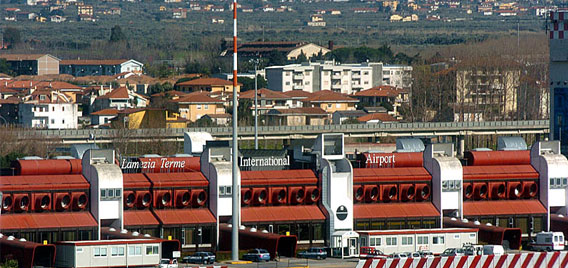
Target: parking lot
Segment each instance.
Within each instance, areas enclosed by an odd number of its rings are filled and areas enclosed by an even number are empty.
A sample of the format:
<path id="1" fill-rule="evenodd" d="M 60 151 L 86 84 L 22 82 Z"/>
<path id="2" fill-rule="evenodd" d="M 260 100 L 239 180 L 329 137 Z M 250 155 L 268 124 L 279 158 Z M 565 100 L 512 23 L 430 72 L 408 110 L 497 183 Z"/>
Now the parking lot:
<path id="1" fill-rule="evenodd" d="M 274 268 L 281 267 L 279 268 L 292 267 L 319 267 L 342 268 L 351 268 L 356 267 L 359 259 L 358 258 L 350 259 L 344 259 L 328 258 L 324 260 L 305 259 L 291 258 L 286 258 L 282 257 L 279 261 L 259 262 L 254 262 L 250 264 L 228 265 L 226 266 L 231 267 L 235 267 L 258 268 Z"/>

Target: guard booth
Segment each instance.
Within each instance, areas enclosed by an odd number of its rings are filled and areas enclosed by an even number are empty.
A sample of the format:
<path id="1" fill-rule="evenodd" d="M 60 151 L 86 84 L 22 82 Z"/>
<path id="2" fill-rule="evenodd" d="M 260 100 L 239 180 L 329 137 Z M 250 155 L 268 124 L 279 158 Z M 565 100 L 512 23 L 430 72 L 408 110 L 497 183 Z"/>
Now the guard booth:
<path id="1" fill-rule="evenodd" d="M 331 257 L 339 257 L 343 258 L 348 257 L 359 257 L 359 234 L 354 231 L 337 231 L 332 234 L 331 239 Z"/>

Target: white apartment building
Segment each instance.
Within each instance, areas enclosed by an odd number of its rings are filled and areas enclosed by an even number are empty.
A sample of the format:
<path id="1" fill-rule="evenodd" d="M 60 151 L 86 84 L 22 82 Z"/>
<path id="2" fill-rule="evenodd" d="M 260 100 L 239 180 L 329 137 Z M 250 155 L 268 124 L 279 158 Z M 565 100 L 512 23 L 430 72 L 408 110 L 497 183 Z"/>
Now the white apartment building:
<path id="1" fill-rule="evenodd" d="M 78 125 L 78 103 L 48 103 L 26 102 L 21 104 L 20 102 L 18 111 L 20 123 L 23 127 L 30 128 L 64 129 L 77 129 Z"/>
<path id="2" fill-rule="evenodd" d="M 398 65 L 383 65 L 382 72 L 382 81 L 383 85 L 389 85 L 398 88 L 402 88 L 406 90 L 410 91 L 412 84 L 412 72 L 413 70 L 412 66 Z"/>
<path id="3" fill-rule="evenodd" d="M 300 64 L 291 64 L 283 66 L 272 66 L 265 69 L 269 89 L 276 91 L 286 92 L 296 90 L 300 90 L 312 93 L 323 90 L 329 90 L 346 94 L 351 94 L 377 86 L 381 85 L 383 81 L 383 64 L 379 62 L 368 62 L 357 64 L 339 64 L 333 61 L 323 61 L 319 62 L 307 62 Z"/>

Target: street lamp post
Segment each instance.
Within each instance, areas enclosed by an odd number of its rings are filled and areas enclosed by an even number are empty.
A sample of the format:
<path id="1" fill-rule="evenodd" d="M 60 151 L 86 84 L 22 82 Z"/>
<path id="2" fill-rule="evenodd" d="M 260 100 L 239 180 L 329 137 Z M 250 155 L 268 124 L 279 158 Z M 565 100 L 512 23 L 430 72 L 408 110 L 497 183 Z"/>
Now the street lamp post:
<path id="1" fill-rule="evenodd" d="M 254 132 L 255 150 L 258 150 L 258 106 L 257 108 L 258 102 L 258 96 L 257 75 L 257 70 L 259 62 L 259 59 L 251 59 L 249 62 L 253 63 L 255 72 L 254 71 L 255 79 L 255 87 L 254 108 L 255 113 L 254 117 L 255 119 Z"/>
<path id="2" fill-rule="evenodd" d="M 240 196 L 239 198 L 240 191 L 238 175 L 239 170 L 237 165 L 238 157 L 238 148 L 237 129 L 238 125 L 237 108 L 238 103 L 237 96 L 237 88 L 238 84 L 237 75 L 237 0 L 233 0 L 233 28 L 234 32 L 233 39 L 233 101 L 233 111 L 232 124 L 233 128 L 232 135 L 232 190 L 232 230 L 231 235 L 232 239 L 231 250 L 232 248 L 231 256 L 233 261 L 238 261 L 239 241 L 240 213 Z"/>

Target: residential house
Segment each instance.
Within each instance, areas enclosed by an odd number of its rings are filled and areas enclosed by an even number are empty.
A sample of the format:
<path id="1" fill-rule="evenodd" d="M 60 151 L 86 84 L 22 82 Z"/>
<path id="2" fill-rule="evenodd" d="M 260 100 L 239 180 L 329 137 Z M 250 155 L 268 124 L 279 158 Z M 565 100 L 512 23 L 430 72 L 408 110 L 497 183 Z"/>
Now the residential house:
<path id="1" fill-rule="evenodd" d="M 176 8 L 172 9 L 172 17 L 175 19 L 183 19 L 187 18 L 187 9 L 183 8 Z"/>
<path id="2" fill-rule="evenodd" d="M 387 123 L 398 122 L 395 118 L 388 114 L 384 113 L 375 113 L 371 114 L 367 114 L 356 119 L 362 123 L 372 124 L 381 123 Z"/>
<path id="3" fill-rule="evenodd" d="M 365 111 L 361 110 L 349 110 L 347 111 L 336 111 L 332 113 L 332 120 L 333 124 L 343 124 L 347 120 L 357 120 L 357 118 L 361 117 L 368 114 Z"/>
<path id="4" fill-rule="evenodd" d="M 389 20 L 392 22 L 402 21 L 403 19 L 403 17 L 402 16 L 397 14 L 394 14 L 390 16 Z"/>
<path id="5" fill-rule="evenodd" d="M 257 99 L 258 104 L 257 108 L 259 115 L 265 114 L 268 110 L 273 109 L 285 109 L 289 107 L 289 103 L 292 104 L 289 96 L 285 94 L 280 92 L 274 91 L 264 88 L 258 90 Z M 254 104 L 255 98 L 255 90 L 250 90 L 240 94 L 239 98 L 241 102 L 245 100 L 250 101 L 251 105 L 252 114 L 255 115 L 255 108 Z"/>
<path id="6" fill-rule="evenodd" d="M 77 102 L 82 94 L 82 88 L 76 85 L 71 84 L 66 82 L 56 81 L 43 81 L 34 84 L 34 89 L 40 89 L 55 90 L 66 95 L 71 102 Z"/>
<path id="7" fill-rule="evenodd" d="M 326 22 L 324 20 L 323 15 L 319 14 L 312 14 L 310 18 L 311 20 L 307 22 L 306 23 L 307 26 L 316 27 L 324 27 L 326 26 Z"/>
<path id="8" fill-rule="evenodd" d="M 388 109 L 388 113 L 393 116 L 399 119 L 402 119 L 399 113 L 399 108 L 404 103 L 408 103 L 409 99 L 409 95 L 407 91 L 402 89 L 389 86 L 378 86 L 370 89 L 355 93 L 352 97 L 359 99 L 360 103 L 363 107 L 375 107 L 381 105 Z"/>
<path id="9" fill-rule="evenodd" d="M 295 90 L 301 90 L 314 93 L 312 92 L 327 90 L 349 94 L 373 87 L 378 86 L 383 84 L 383 64 L 379 62 L 366 62 L 359 64 L 338 64 L 333 61 L 321 61 L 319 62 L 308 62 L 300 64 L 292 64 L 281 66 L 272 66 L 265 69 L 268 86 L 272 90 L 284 92 Z"/>
<path id="10" fill-rule="evenodd" d="M 59 74 L 60 59 L 48 54 L 0 54 L 0 59 L 5 59 L 11 70 L 17 75 L 38 75 Z"/>
<path id="11" fill-rule="evenodd" d="M 129 109 L 119 110 L 117 116 L 111 120 L 111 126 L 114 128 L 140 129 L 155 128 L 183 128 L 187 127 L 188 120 L 179 117 L 179 114 L 163 108 L 131 108 Z"/>
<path id="12" fill-rule="evenodd" d="M 312 96 L 312 93 L 300 90 L 295 90 L 291 91 L 283 92 L 283 94 L 287 95 L 289 98 L 287 102 L 289 108 L 297 108 L 304 107 L 304 103 L 305 104 L 307 99 Z"/>
<path id="13" fill-rule="evenodd" d="M 353 110 L 357 109 L 355 105 L 360 101 L 358 99 L 352 98 L 348 96 L 341 93 L 330 91 L 324 90 L 326 91 L 320 91 L 313 93 L 310 97 L 305 100 L 305 107 L 318 107 L 322 109 L 326 112 L 331 114 L 336 111 L 342 111 Z"/>
<path id="14" fill-rule="evenodd" d="M 93 16 L 94 14 L 93 10 L 93 6 L 91 5 L 79 5 L 77 6 L 78 10 L 78 15 L 84 15 Z"/>
<path id="15" fill-rule="evenodd" d="M 182 96 L 177 99 L 170 101 L 174 104 L 175 110 L 179 112 L 180 117 L 188 120 L 194 122 L 198 120 L 203 116 L 207 114 L 223 114 L 226 112 L 222 100 L 210 97 L 208 92 L 192 92 L 192 93 Z"/>
<path id="16" fill-rule="evenodd" d="M 72 75 L 76 77 L 85 76 L 95 76 L 106 75 L 111 76 L 125 72 L 131 72 L 139 74 L 143 73 L 143 66 L 145 65 L 133 59 L 129 60 L 120 59 L 118 60 L 61 60 L 58 65 L 59 73 Z"/>
<path id="17" fill-rule="evenodd" d="M 95 111 L 111 108 L 119 109 L 136 108 L 141 108 L 145 107 L 149 105 L 149 100 L 145 97 L 125 87 L 119 87 L 103 95 L 96 98 L 94 103 Z"/>
<path id="18" fill-rule="evenodd" d="M 277 126 L 293 126 L 316 125 L 325 125 L 329 119 L 329 114 L 321 108 L 317 107 L 304 107 L 302 108 L 276 109 L 269 110 L 265 116 L 267 124 Z"/>
<path id="19" fill-rule="evenodd" d="M 284 53 L 288 60 L 295 60 L 302 53 L 309 59 L 319 54 L 324 55 L 330 52 L 331 49 L 311 43 L 295 41 L 255 41 L 257 42 L 239 43 L 238 51 L 238 55 L 244 57 L 268 57 L 275 50 Z M 233 50 L 232 43 L 221 53 L 221 56 L 232 56 Z"/>
<path id="20" fill-rule="evenodd" d="M 221 92 L 226 93 L 233 92 L 233 82 L 231 81 L 221 79 L 217 78 L 200 78 L 178 83 L 174 86 L 180 91 L 185 92 L 195 92 L 199 91 L 216 92 Z M 238 83 L 236 90 L 238 92 L 240 92 L 240 87 L 243 84 Z"/>
<path id="21" fill-rule="evenodd" d="M 116 117 L 118 114 L 118 110 L 114 108 L 108 108 L 110 109 L 105 109 L 94 112 L 90 114 L 91 120 L 91 125 L 95 128 L 99 128 L 105 126 L 109 127 L 112 119 Z"/>
<path id="22" fill-rule="evenodd" d="M 379 8 L 354 8 L 352 9 L 354 13 L 377 13 L 378 9 Z"/>
<path id="23" fill-rule="evenodd" d="M 71 102 L 69 98 L 62 93 L 50 90 L 36 90 L 30 95 L 24 97 L 23 102 L 19 103 L 18 110 L 18 114 L 19 124 L 24 127 L 31 128 L 64 129 L 76 129 L 78 125 L 78 118 L 79 114 L 78 109 L 78 104 Z"/>
<path id="24" fill-rule="evenodd" d="M 60 23 L 66 21 L 66 18 L 62 16 L 58 15 L 52 15 L 54 16 L 50 16 L 50 20 L 51 22 Z"/>
<path id="25" fill-rule="evenodd" d="M 212 24 L 224 24 L 225 20 L 224 22 L 224 19 L 218 18 L 214 17 L 216 18 L 212 18 L 211 21 Z"/>

